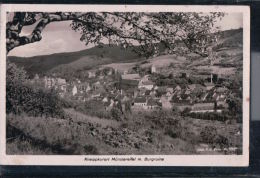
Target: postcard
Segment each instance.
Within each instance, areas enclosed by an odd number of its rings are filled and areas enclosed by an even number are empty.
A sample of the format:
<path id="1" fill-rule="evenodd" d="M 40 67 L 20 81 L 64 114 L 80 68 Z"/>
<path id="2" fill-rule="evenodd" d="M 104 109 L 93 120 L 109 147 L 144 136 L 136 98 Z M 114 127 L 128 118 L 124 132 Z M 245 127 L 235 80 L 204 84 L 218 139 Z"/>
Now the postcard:
<path id="1" fill-rule="evenodd" d="M 1 8 L 0 113 L 0 165 L 49 165 L 150 166 L 249 166 L 249 133 L 250 59 L 250 10 L 249 6 L 168 5 L 73 5 L 3 4 Z"/>

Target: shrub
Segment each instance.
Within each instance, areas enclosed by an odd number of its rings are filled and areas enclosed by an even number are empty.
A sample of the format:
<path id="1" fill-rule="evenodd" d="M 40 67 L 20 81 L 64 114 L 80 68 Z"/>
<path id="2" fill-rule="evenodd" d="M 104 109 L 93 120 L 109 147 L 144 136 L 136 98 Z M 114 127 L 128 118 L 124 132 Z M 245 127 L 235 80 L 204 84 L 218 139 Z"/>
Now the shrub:
<path id="1" fill-rule="evenodd" d="M 85 154 L 89 154 L 94 155 L 98 154 L 98 149 L 93 145 L 85 145 L 84 148 Z"/>
<path id="2" fill-rule="evenodd" d="M 111 118 L 115 120 L 120 121 L 121 120 L 122 112 L 120 111 L 121 110 L 116 107 L 113 107 L 111 110 Z"/>
<path id="3" fill-rule="evenodd" d="M 17 67 L 14 63 L 9 63 L 11 62 L 7 61 L 6 75 L 6 79 L 7 83 L 14 85 L 17 83 L 21 83 L 25 82 L 28 77 L 26 71 L 22 68 Z"/>
<path id="4" fill-rule="evenodd" d="M 229 147 L 229 142 L 228 138 L 224 137 L 226 136 L 219 135 L 215 138 L 214 143 L 213 147 L 214 146 L 215 147 L 219 146 L 221 150 L 222 150 Z"/>
<path id="5" fill-rule="evenodd" d="M 40 89 L 34 89 L 22 83 L 18 83 L 15 85 L 10 85 L 8 82 L 6 88 L 7 89 L 6 98 L 6 111 L 7 113 L 11 113 L 20 114 L 24 112 L 28 114 L 30 116 L 38 116 L 63 117 L 64 113 L 62 107 L 62 102 L 60 101 L 58 96 L 53 90 L 47 91 Z"/>
<path id="6" fill-rule="evenodd" d="M 102 102 L 94 100 L 90 100 L 86 102 L 85 103 L 85 104 L 80 103 L 76 104 L 74 104 L 74 109 L 87 115 L 94 116 L 101 118 L 111 119 L 111 115 L 110 112 L 106 111 L 105 107 L 104 107 Z"/>
<path id="7" fill-rule="evenodd" d="M 7 62 L 6 90 L 6 112 L 11 113 L 20 114 L 24 112 L 31 116 L 44 116 L 42 115 L 54 117 L 59 116 L 63 117 L 64 115 L 62 108 L 61 102 L 57 94 L 53 91 L 46 91 L 42 89 L 36 88 L 27 84 L 27 76 L 25 71 L 21 68 L 19 68 L 14 64 Z"/>
<path id="8" fill-rule="evenodd" d="M 207 126 L 201 131 L 200 135 L 201 137 L 201 141 L 205 143 L 209 144 L 214 148 L 218 147 L 222 150 L 229 147 L 229 139 L 222 135 L 218 135 L 216 128 L 212 126 Z"/>
<path id="9" fill-rule="evenodd" d="M 216 139 L 217 133 L 217 131 L 215 127 L 211 126 L 207 126 L 200 132 L 201 142 L 209 144 L 213 144 L 215 139 Z"/>
<path id="10" fill-rule="evenodd" d="M 180 129 L 178 129 L 169 127 L 165 130 L 165 134 L 168 135 L 173 138 L 179 138 L 180 136 L 180 132 L 181 134 Z"/>
<path id="11" fill-rule="evenodd" d="M 19 116 L 9 114 L 7 117 L 8 125 L 7 129 L 9 137 L 14 137 L 21 134 L 28 139 L 33 141 L 36 146 L 42 145 L 42 149 L 50 148 L 58 154 L 94 154 L 98 152 L 94 145 L 96 144 L 95 139 L 90 140 L 90 126 L 86 124 L 84 125 L 80 125 L 77 123 L 70 122 L 69 120 L 63 119 L 50 118 L 36 117 L 29 117 L 25 115 Z M 14 132 L 16 130 L 20 131 L 18 134 Z"/>
<path id="12" fill-rule="evenodd" d="M 183 116 L 185 116 L 189 114 L 191 110 L 191 108 L 187 107 L 181 112 L 182 117 Z"/>
<path id="13" fill-rule="evenodd" d="M 223 113 L 212 112 L 200 113 L 193 113 L 195 112 L 190 113 L 186 113 L 185 116 L 189 116 L 193 118 L 201 119 L 206 120 L 215 120 L 224 122 L 233 118 L 234 117 L 230 115 L 229 112 L 225 111 L 221 112 Z"/>

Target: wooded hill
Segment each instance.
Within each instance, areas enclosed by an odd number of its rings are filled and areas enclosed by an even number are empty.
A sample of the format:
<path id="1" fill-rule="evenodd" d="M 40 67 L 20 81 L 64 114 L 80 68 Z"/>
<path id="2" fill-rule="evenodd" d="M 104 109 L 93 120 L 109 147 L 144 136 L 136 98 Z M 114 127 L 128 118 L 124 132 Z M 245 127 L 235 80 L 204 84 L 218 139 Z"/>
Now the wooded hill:
<path id="1" fill-rule="evenodd" d="M 143 60 L 145 58 L 136 53 L 130 48 L 125 49 L 119 46 L 103 44 L 92 48 L 80 51 L 74 52 L 69 52 L 29 57 L 23 57 L 9 56 L 7 59 L 19 66 L 24 68 L 31 77 L 36 74 L 42 74 L 44 75 L 54 73 L 62 74 L 62 72 L 70 70 L 71 71 L 76 72 L 84 70 L 88 70 L 96 67 L 100 65 L 121 62 L 135 62 Z M 238 47 L 242 47 L 243 41 L 243 29 L 236 29 L 232 30 L 228 30 L 221 32 L 221 38 L 219 42 L 218 46 L 214 46 L 216 50 L 227 47 L 230 48 Z M 164 50 L 160 44 L 160 51 Z"/>

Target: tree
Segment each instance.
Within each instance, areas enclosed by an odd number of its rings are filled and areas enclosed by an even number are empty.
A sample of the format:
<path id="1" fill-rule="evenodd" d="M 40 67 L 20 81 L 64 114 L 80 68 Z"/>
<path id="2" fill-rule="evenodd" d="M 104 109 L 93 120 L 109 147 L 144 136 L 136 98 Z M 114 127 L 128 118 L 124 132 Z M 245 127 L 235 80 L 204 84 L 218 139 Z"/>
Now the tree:
<path id="1" fill-rule="evenodd" d="M 242 99 L 234 94 L 230 94 L 227 99 L 228 107 L 230 112 L 234 115 L 242 115 Z"/>
<path id="2" fill-rule="evenodd" d="M 12 20 L 6 23 L 6 45 L 7 53 L 13 49 L 20 46 L 36 42 L 42 39 L 41 33 L 47 25 L 54 22 L 63 21 L 71 21 L 71 28 L 76 31 L 80 31 L 82 35 L 80 40 L 86 43 L 86 45 L 90 43 L 101 44 L 106 38 L 110 44 L 115 44 L 120 45 L 125 48 L 138 45 L 138 48 L 132 48 L 140 54 L 147 57 L 159 52 L 159 45 L 163 44 L 166 49 L 173 50 L 176 46 L 178 42 L 184 43 L 188 49 L 203 56 L 207 56 L 207 46 L 214 41 L 214 32 L 217 28 L 213 27 L 216 20 L 224 15 L 223 13 L 214 13 L 172 12 L 146 13 L 144 12 L 91 12 L 84 13 L 66 12 L 57 12 L 53 13 L 39 12 L 16 12 L 14 13 L 8 13 Z M 34 28 L 29 36 L 21 36 L 22 29 L 27 26 L 33 26 Z"/>
<path id="3" fill-rule="evenodd" d="M 16 83 L 20 83 L 25 82 L 28 77 L 26 71 L 22 68 L 17 67 L 15 64 L 11 63 L 8 61 L 7 61 L 6 78 L 7 85 L 15 85 Z"/>
<path id="4" fill-rule="evenodd" d="M 122 112 L 120 111 L 121 110 L 116 107 L 113 107 L 111 110 L 111 115 L 112 119 L 119 121 L 121 120 Z"/>

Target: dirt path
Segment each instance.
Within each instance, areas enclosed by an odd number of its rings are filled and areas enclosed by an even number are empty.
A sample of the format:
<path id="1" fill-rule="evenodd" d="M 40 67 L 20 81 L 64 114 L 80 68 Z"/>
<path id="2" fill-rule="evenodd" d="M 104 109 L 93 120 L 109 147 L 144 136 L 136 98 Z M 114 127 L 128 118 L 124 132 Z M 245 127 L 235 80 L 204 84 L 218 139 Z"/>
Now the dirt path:
<path id="1" fill-rule="evenodd" d="M 110 126 L 115 128 L 119 126 L 120 124 L 120 123 L 114 120 L 105 119 L 93 116 L 90 116 L 74 110 L 74 109 L 70 108 L 72 109 L 65 109 L 65 112 L 71 116 L 73 121 L 76 122 L 78 122 L 89 123 L 89 122 L 93 124 L 98 124 L 102 126 L 100 127 L 105 127 Z"/>

